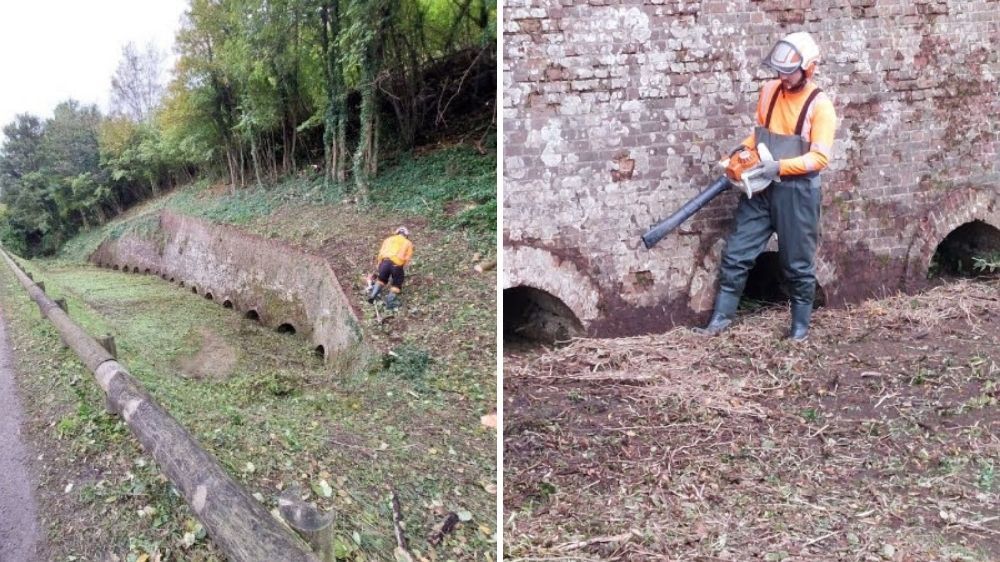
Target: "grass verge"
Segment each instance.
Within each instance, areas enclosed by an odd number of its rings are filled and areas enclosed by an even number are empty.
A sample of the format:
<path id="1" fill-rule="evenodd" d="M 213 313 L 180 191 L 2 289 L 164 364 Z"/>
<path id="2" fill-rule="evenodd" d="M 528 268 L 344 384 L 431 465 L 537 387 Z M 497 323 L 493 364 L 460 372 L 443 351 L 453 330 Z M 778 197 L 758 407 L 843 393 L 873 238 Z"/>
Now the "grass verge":
<path id="1" fill-rule="evenodd" d="M 410 350 L 402 364 L 384 364 L 381 358 L 354 372 L 332 372 L 314 357 L 305 340 L 279 334 L 157 278 L 125 274 L 59 261 L 26 264 L 37 280 L 45 281 L 49 295 L 67 297 L 71 316 L 93 334 L 115 334 L 121 360 L 159 402 L 268 507 L 274 507 L 281 490 L 296 483 L 322 508 L 335 511 L 339 560 L 391 560 L 394 545 L 388 499 L 390 488 L 400 496 L 413 550 L 420 556 L 442 559 L 493 559 L 496 463 L 493 431 L 481 427 L 475 411 L 488 405 L 493 396 L 455 396 L 438 382 L 449 377 L 432 355 Z M 145 554 L 165 560 L 213 560 L 221 557 L 175 492 L 137 446 L 120 421 L 102 412 L 103 399 L 90 374 L 60 345 L 54 329 L 43 321 L 7 268 L 0 272 L 3 306 L 14 344 L 19 383 L 30 404 L 29 440 L 41 456 L 36 467 L 49 541 L 49 560 L 97 559 L 112 556 L 135 561 Z M 436 549 L 427 543 L 426 532 L 449 510 L 461 513 L 465 522 Z M 469 400 L 483 405 L 470 409 Z"/>

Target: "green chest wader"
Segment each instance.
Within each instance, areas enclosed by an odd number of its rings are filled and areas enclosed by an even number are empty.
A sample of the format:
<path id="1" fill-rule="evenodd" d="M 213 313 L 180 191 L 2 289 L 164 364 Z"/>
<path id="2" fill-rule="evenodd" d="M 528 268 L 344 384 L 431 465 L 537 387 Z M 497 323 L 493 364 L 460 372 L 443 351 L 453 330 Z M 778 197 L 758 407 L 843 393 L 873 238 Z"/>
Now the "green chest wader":
<path id="1" fill-rule="evenodd" d="M 801 175 L 785 176 L 751 199 L 741 197 L 737 210 L 734 229 L 728 238 L 720 267 L 720 296 L 727 308 L 742 295 L 749 272 L 773 233 L 778 233 L 779 259 L 792 303 L 811 307 L 815 293 L 815 272 L 814 257 L 819 235 L 820 192 L 818 171 Z M 774 93 L 764 126 L 755 127 L 755 144 L 763 142 L 776 160 L 796 158 L 811 151 L 811 143 L 801 135 L 810 106 L 820 91 L 817 87 L 804 104 L 793 135 L 776 134 L 768 129 L 773 111 L 780 92 Z"/>

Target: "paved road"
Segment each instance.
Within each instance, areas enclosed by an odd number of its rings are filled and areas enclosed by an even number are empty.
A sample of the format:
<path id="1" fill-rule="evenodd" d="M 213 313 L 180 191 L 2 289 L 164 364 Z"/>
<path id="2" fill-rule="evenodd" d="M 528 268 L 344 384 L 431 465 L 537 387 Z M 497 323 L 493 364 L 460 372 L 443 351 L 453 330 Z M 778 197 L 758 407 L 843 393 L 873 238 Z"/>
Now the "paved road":
<path id="1" fill-rule="evenodd" d="M 6 333 L 3 311 L 0 311 L 0 562 L 30 562 L 38 559 L 38 529 L 32 481 L 27 471 L 30 464 L 27 450 L 20 438 L 21 408 L 15 383 L 11 349 Z"/>

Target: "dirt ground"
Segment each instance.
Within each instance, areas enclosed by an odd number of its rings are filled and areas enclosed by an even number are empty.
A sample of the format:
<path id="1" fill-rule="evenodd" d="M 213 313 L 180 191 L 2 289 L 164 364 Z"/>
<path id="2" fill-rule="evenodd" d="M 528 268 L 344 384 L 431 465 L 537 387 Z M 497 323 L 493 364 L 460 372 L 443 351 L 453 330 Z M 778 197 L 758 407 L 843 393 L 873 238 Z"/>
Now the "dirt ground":
<path id="1" fill-rule="evenodd" d="M 22 417 L 20 399 L 15 380 L 10 345 L 6 334 L 5 319 L 0 314 L 0 472 L 3 476 L 0 480 L 0 561 L 25 561 L 34 560 L 38 554 L 37 548 L 40 538 L 36 514 L 37 510 L 33 494 L 34 484 L 30 475 L 31 470 L 29 452 L 21 438 L 21 427 Z"/>
<path id="2" fill-rule="evenodd" d="M 562 348 L 504 346 L 504 523 L 506 558 L 514 560 L 701 560 L 1000 561 L 1000 427 L 1000 279 L 952 282 L 916 296 L 901 296 L 840 309 L 818 309 L 809 341 L 796 345 L 779 338 L 788 320 L 786 307 L 747 313 L 722 337 L 704 339 L 683 328 L 659 335 L 612 340 L 575 340 Z"/>

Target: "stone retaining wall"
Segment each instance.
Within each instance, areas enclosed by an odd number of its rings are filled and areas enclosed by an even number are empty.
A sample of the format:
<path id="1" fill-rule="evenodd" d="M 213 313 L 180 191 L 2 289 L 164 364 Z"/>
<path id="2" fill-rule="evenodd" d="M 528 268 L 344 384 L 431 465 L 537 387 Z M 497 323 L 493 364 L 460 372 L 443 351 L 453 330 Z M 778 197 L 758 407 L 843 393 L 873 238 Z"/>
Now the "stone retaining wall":
<path id="1" fill-rule="evenodd" d="M 127 231 L 119 238 L 105 240 L 89 259 L 100 266 L 159 275 L 170 281 L 182 283 L 200 295 L 208 296 L 221 304 L 227 301 L 240 313 L 255 312 L 263 324 L 274 327 L 286 324 L 322 348 L 324 355 L 331 358 L 353 348 L 362 339 L 358 318 L 327 260 L 284 243 L 245 233 L 233 228 L 163 210 L 154 226 Z"/>

